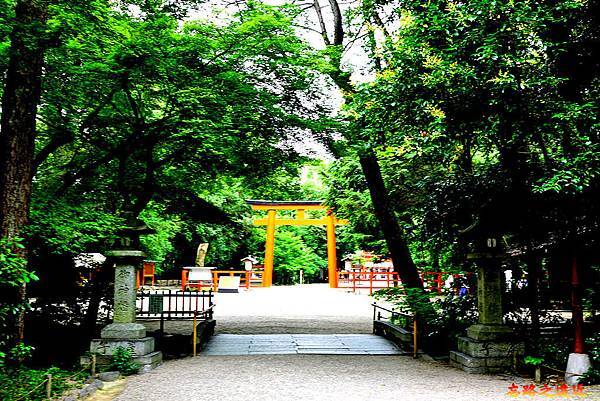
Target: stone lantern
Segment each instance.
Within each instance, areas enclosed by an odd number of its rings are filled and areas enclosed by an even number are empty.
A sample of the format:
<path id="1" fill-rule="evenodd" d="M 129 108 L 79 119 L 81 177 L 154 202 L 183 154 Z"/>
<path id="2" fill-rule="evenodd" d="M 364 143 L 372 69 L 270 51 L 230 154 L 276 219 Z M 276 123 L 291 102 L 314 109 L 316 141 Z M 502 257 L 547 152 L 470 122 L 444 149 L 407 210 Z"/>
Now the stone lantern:
<path id="1" fill-rule="evenodd" d="M 342 259 L 344 263 L 344 270 L 347 271 L 351 271 L 352 269 L 352 264 L 353 260 L 352 255 L 347 255 Z"/>
<path id="2" fill-rule="evenodd" d="M 244 265 L 244 270 L 247 271 L 252 271 L 254 264 L 259 263 L 257 262 L 259 261 L 252 256 L 250 255 L 245 257 L 240 260 Z"/>
<path id="3" fill-rule="evenodd" d="M 471 326 L 467 329 L 467 335 L 458 338 L 458 351 L 450 351 L 450 361 L 452 365 L 460 368 L 470 373 L 492 373 L 504 371 L 510 368 L 515 355 L 522 355 L 524 351 L 524 344 L 515 340 L 511 329 L 503 324 L 503 312 L 502 305 L 504 274 L 502 270 L 502 261 L 507 255 L 502 244 L 502 237 L 495 233 L 475 233 L 475 238 L 472 242 L 474 252 L 469 254 L 467 258 L 475 262 L 477 267 L 477 301 L 479 317 L 478 323 Z"/>
<path id="4" fill-rule="evenodd" d="M 98 366 L 108 365 L 115 350 L 119 347 L 129 348 L 132 352 L 133 358 L 140 366 L 140 371 L 147 371 L 157 366 L 162 360 L 162 353 L 155 350 L 154 338 L 146 336 L 145 326 L 136 322 L 136 277 L 137 269 L 141 268 L 142 261 L 146 255 L 139 248 L 139 235 L 149 234 L 153 232 L 143 223 L 137 221 L 121 231 L 119 239 L 112 250 L 105 252 L 105 255 L 113 260 L 115 269 L 114 288 L 114 305 L 113 322 L 102 329 L 100 339 L 91 340 L 90 353 L 96 354 Z"/>

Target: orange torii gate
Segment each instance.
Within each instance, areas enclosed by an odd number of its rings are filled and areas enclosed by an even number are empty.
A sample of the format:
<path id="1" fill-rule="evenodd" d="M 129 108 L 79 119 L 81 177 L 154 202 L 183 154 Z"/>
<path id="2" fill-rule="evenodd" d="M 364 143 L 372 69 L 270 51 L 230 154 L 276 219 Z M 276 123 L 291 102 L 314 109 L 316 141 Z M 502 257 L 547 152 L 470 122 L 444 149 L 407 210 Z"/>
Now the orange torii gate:
<path id="1" fill-rule="evenodd" d="M 267 218 L 259 218 L 254 220 L 254 225 L 263 225 L 267 227 L 266 238 L 263 280 L 263 286 L 268 287 L 272 285 L 273 270 L 274 264 L 274 252 L 275 230 L 276 226 L 281 225 L 325 225 L 327 230 L 328 271 L 330 288 L 337 288 L 337 266 L 336 245 L 335 226 L 348 224 L 347 220 L 337 219 L 327 206 L 320 201 L 279 201 L 247 200 L 246 202 L 251 205 L 253 210 L 262 211 L 267 211 Z M 318 218 L 309 218 L 305 217 L 305 211 L 313 211 L 320 210 L 325 212 L 325 216 Z M 277 210 L 282 211 L 295 211 L 295 218 L 277 218 Z"/>

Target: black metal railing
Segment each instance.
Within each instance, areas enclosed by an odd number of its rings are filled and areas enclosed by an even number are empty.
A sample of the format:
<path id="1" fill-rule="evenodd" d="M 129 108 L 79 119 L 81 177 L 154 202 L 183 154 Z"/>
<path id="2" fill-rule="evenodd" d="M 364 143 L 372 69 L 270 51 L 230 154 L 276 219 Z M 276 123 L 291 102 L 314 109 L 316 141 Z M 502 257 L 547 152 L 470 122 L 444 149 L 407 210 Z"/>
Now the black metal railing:
<path id="1" fill-rule="evenodd" d="M 414 314 L 410 312 L 403 310 L 394 308 L 390 309 L 377 304 L 378 303 L 372 303 L 373 309 L 373 320 L 376 321 L 387 320 L 393 323 L 397 323 L 398 318 L 402 317 L 407 318 L 411 323 L 414 319 Z"/>
<path id="2" fill-rule="evenodd" d="M 372 303 L 373 309 L 373 320 L 374 334 L 375 332 L 375 321 L 387 321 L 392 324 L 398 325 L 400 319 L 404 317 L 404 321 L 399 326 L 410 332 L 412 336 L 412 341 L 413 357 L 418 358 L 418 330 L 417 319 L 415 314 L 404 310 L 390 309 L 377 304 L 378 303 Z"/>
<path id="3" fill-rule="evenodd" d="M 193 320 L 195 315 L 197 319 L 204 320 L 208 320 L 213 318 L 214 304 L 212 290 L 206 291 L 187 291 L 166 289 L 164 290 L 140 290 L 137 292 L 136 305 L 136 318 L 142 320 L 160 320 L 162 327 L 162 322 L 172 320 Z"/>

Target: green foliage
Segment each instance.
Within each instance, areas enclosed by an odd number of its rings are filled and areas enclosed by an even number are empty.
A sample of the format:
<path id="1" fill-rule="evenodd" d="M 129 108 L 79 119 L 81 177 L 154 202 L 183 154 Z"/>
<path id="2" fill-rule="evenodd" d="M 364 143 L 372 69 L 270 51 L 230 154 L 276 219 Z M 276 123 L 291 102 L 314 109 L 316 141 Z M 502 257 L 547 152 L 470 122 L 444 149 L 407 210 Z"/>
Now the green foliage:
<path id="1" fill-rule="evenodd" d="M 26 262 L 18 251 L 24 247 L 20 239 L 11 240 L 4 238 L 0 238 L 0 291 L 7 293 L 14 293 L 18 288 L 38 278 L 33 272 L 28 271 Z M 0 368 L 5 364 L 6 358 L 19 362 L 26 356 L 22 353 L 28 349 L 24 344 L 18 344 L 15 348 L 8 349 L 9 345 L 9 339 L 15 317 L 20 313 L 28 308 L 28 304 L 18 304 L 6 302 L 0 303 Z"/>
<path id="2" fill-rule="evenodd" d="M 82 199 L 77 203 L 73 203 L 63 200 L 48 200 L 35 198 L 30 213 L 32 222 L 28 228 L 29 236 L 34 240 L 44 244 L 44 247 L 52 253 L 59 254 L 75 254 L 88 251 L 97 251 L 101 247 L 111 244 L 116 238 L 116 234 L 123 226 L 122 219 L 101 209 L 92 202 L 87 202 Z"/>
<path id="3" fill-rule="evenodd" d="M 0 284 L 12 287 L 19 287 L 37 278 L 34 273 L 27 271 L 26 260 L 15 251 L 24 248 L 24 246 L 21 239 L 10 240 L 6 238 L 0 238 Z"/>
<path id="4" fill-rule="evenodd" d="M 304 273 L 304 282 L 308 283 L 315 280 L 318 276 L 321 270 L 325 268 L 327 264 L 326 260 L 317 254 L 314 249 L 309 248 L 306 243 L 300 235 L 292 230 L 279 229 L 276 238 L 274 266 L 275 264 L 275 278 L 278 284 L 293 284 L 299 282 L 299 273 L 302 269 Z"/>
<path id="5" fill-rule="evenodd" d="M 167 256 L 174 251 L 172 240 L 182 227 L 182 223 L 179 216 L 168 215 L 160 205 L 151 202 L 148 206 L 140 215 L 140 219 L 146 223 L 148 227 L 156 231 L 156 234 L 146 235 L 141 238 L 141 244 L 147 254 L 147 258 L 161 262 L 164 261 Z M 157 266 L 157 272 L 160 273 L 161 269 L 160 262 Z"/>
<path id="6" fill-rule="evenodd" d="M 585 375 L 582 379 L 582 383 L 587 384 L 596 384 L 600 383 L 600 333 L 594 333 L 586 339 L 587 352 L 590 356 L 592 363 L 592 367 Z"/>
<path id="7" fill-rule="evenodd" d="M 379 228 L 379 223 L 375 217 L 370 197 L 360 165 L 354 156 L 345 156 L 333 163 L 323 173 L 324 182 L 327 188 L 326 197 L 326 203 L 336 209 L 336 217 L 349 219 L 350 227 L 341 227 L 338 239 L 340 254 L 351 253 L 359 249 L 366 249 L 371 250 L 378 254 L 384 254 L 388 251 Z"/>
<path id="8" fill-rule="evenodd" d="M 416 288 L 406 288 L 400 286 L 396 287 L 385 288 L 377 291 L 372 295 L 376 299 L 381 299 L 393 305 L 395 309 L 408 312 L 415 314 L 425 321 L 433 321 L 436 317 L 435 311 L 430 308 L 431 300 L 430 301 L 431 295 L 428 293 Z"/>
<path id="9" fill-rule="evenodd" d="M 542 4 L 483 1 L 462 3 L 407 1 L 374 2 L 364 1 L 349 13 L 354 19 L 347 24 L 349 30 L 364 23 L 372 27 L 372 35 L 363 43 L 371 62 L 373 78 L 356 86 L 356 91 L 347 97 L 343 112 L 347 122 L 343 155 L 329 170 L 330 201 L 351 219 L 357 231 L 369 236 L 376 233 L 369 223 L 373 215 L 356 156 L 369 149 L 376 152 L 395 213 L 409 241 L 413 257 L 420 268 L 462 269 L 468 248 L 462 230 L 474 224 L 479 231 L 498 231 L 504 234 L 509 246 L 520 247 L 561 243 L 567 244 L 583 230 L 597 233 L 598 221 L 598 176 L 599 112 L 597 98 L 599 92 L 598 53 L 593 44 L 597 35 L 597 3 L 566 0 Z M 591 235 L 585 239 L 585 247 L 597 245 Z"/>
<path id="10" fill-rule="evenodd" d="M 463 232 L 474 223 L 481 230 L 503 233 L 507 244 L 517 250 L 576 243 L 583 248 L 597 245 L 600 163 L 598 107 L 597 6 L 594 2 L 563 0 L 553 2 L 441 1 L 362 1 L 348 10 L 347 32 L 359 34 L 368 26 L 365 50 L 373 68 L 373 79 L 344 89 L 345 103 L 340 117 L 330 108 L 331 89 L 327 74 L 339 83 L 350 76 L 339 68 L 347 43 L 316 52 L 296 34 L 297 17 L 304 11 L 294 5 L 270 6 L 261 1 L 236 2 L 236 11 L 193 19 L 187 12 L 188 2 L 57 1 L 49 3 L 42 94 L 37 120 L 36 163 L 30 225 L 26 237 L 31 256 L 41 258 L 110 248 L 126 214 L 138 216 L 157 232 L 141 240 L 144 249 L 166 273 L 191 262 L 198 242 L 210 242 L 207 264 L 239 268 L 239 257 L 258 252 L 264 242 L 264 230 L 253 226 L 246 198 L 287 199 L 325 199 L 340 218 L 350 218 L 351 225 L 338 230 L 339 255 L 364 248 L 385 255 L 386 248 L 357 156 L 371 150 L 377 155 L 393 210 L 407 238 L 413 259 L 421 270 L 459 271 L 470 268 L 464 257 L 471 250 Z M 279 283 L 297 283 L 300 268 L 309 282 L 326 266 L 323 228 L 282 228 L 277 235 L 275 261 Z M 426 293 L 389 289 L 377 295 L 426 319 L 433 333 L 459 333 L 473 318 L 473 298 L 445 296 L 431 303 Z M 22 244 L 0 242 L 0 290 L 17 288 L 35 278 L 15 252 Z M 0 77 L 6 72 L 15 0 L 0 0 Z M 322 141 L 337 158 L 327 165 L 307 161 L 290 142 L 291 138 Z M 0 305 L 0 324 L 6 326 L 9 318 L 26 306 Z M 48 273 L 55 267 L 41 262 L 33 268 Z M 8 352 L 0 336 L 0 363 Z M 344 140 L 332 141 L 334 131 L 341 132 Z"/>
<path id="11" fill-rule="evenodd" d="M 133 361 L 133 353 L 131 349 L 124 347 L 119 346 L 115 350 L 111 358 L 109 369 L 118 371 L 127 376 L 135 374 L 139 371 L 140 365 Z"/>
<path id="12" fill-rule="evenodd" d="M 375 299 L 383 300 L 391 304 L 395 310 L 409 312 L 416 315 L 421 327 L 420 331 L 423 336 L 425 348 L 436 354 L 444 354 L 455 346 L 454 342 L 457 337 L 464 334 L 465 329 L 475 323 L 478 317 L 475 298 L 470 296 L 457 296 L 450 294 L 440 296 L 436 294 L 424 292 L 420 289 L 396 287 L 378 290 L 373 295 Z M 400 323 L 405 324 L 406 320 L 400 316 Z"/>
<path id="13" fill-rule="evenodd" d="M 34 352 L 34 347 L 26 345 L 23 343 L 19 343 L 13 347 L 10 351 L 8 355 L 9 359 L 15 362 L 19 365 L 22 365 L 25 361 L 31 357 L 33 350 Z"/>
<path id="14" fill-rule="evenodd" d="M 0 398 L 4 401 L 40 401 L 47 400 L 45 385 L 48 373 L 52 375 L 52 392 L 53 398 L 57 398 L 69 391 L 81 387 L 87 377 L 86 373 L 79 372 L 75 373 L 70 371 L 53 367 L 45 370 L 37 370 L 24 368 L 16 370 L 0 370 Z"/>
<path id="15" fill-rule="evenodd" d="M 246 248 L 254 253 L 259 245 L 249 219 L 250 211 L 243 200 L 256 194 L 265 198 L 294 199 L 302 193 L 298 172 L 305 161 L 288 145 L 283 145 L 291 132 L 317 133 L 331 127 L 330 111 L 321 100 L 326 95 L 314 83 L 325 65 L 320 56 L 295 35 L 292 18 L 296 14 L 295 7 L 271 7 L 255 1 L 216 23 L 217 16 L 195 20 L 183 17 L 185 6 L 165 6 L 160 2 L 139 5 L 141 15 L 133 17 L 125 2 L 118 7 L 107 1 L 99 0 L 87 4 L 60 2 L 49 7 L 48 32 L 61 40 L 46 50 L 46 65 L 36 147 L 40 160 L 34 184 L 30 231 L 34 253 L 42 255 L 102 251 L 111 245 L 126 213 L 138 216 L 158 232 L 141 240 L 145 251 L 166 271 L 192 263 L 190 252 L 200 242 L 211 243 L 206 263 L 233 268 Z"/>
<path id="16" fill-rule="evenodd" d="M 569 353 L 571 352 L 572 346 L 572 337 L 568 334 L 563 336 L 545 338 L 543 342 L 538 344 L 539 358 L 543 360 L 545 364 L 555 369 L 564 370 L 567 363 Z M 531 339 L 534 341 L 537 339 Z"/>
<path id="17" fill-rule="evenodd" d="M 524 359 L 524 363 L 527 365 L 537 366 L 543 363 L 545 359 L 531 356 L 526 356 Z"/>

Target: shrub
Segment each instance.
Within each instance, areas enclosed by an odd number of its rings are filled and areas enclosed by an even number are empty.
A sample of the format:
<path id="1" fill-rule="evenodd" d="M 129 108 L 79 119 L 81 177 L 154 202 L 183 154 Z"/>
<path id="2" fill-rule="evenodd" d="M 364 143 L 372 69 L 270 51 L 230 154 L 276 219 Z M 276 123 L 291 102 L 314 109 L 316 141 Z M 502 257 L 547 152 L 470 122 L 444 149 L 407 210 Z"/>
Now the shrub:
<path id="1" fill-rule="evenodd" d="M 424 342 L 423 346 L 429 352 L 436 354 L 445 354 L 453 347 L 456 337 L 463 334 L 466 328 L 477 322 L 476 298 L 472 296 L 457 296 L 453 294 L 448 294 L 440 297 L 436 294 L 425 292 L 419 289 L 395 287 L 381 290 L 374 293 L 375 299 L 382 299 L 392 304 L 395 309 L 416 313 L 420 317 L 421 327 L 420 331 Z"/>
<path id="2" fill-rule="evenodd" d="M 124 347 L 117 347 L 111 359 L 110 370 L 117 370 L 126 376 L 136 374 L 140 368 L 139 364 L 133 361 L 132 350 Z"/>
<path id="3" fill-rule="evenodd" d="M 20 239 L 14 240 L 9 240 L 5 238 L 0 238 L 0 291 L 5 294 L 10 293 L 33 280 L 38 279 L 36 275 L 28 271 L 26 261 L 15 251 L 24 247 Z M 19 357 L 18 352 L 22 350 L 20 348 L 6 349 L 10 347 L 10 337 L 16 316 L 23 312 L 28 307 L 28 303 L 18 303 L 2 302 L 0 305 L 0 368 L 4 365 L 7 357 L 15 356 Z"/>
<path id="4" fill-rule="evenodd" d="M 585 340 L 588 347 L 588 352 L 590 356 L 592 362 L 592 366 L 590 370 L 586 373 L 582 380 L 583 384 L 600 384 L 600 333 L 596 333 Z"/>
<path id="5" fill-rule="evenodd" d="M 23 368 L 12 370 L 4 369 L 0 371 L 0 399 L 4 401 L 38 401 L 47 400 L 45 385 L 48 373 L 52 375 L 52 397 L 57 399 L 67 391 L 80 387 L 84 382 L 88 373 L 80 372 L 76 373 L 69 371 L 53 367 L 45 370 L 38 370 Z"/>

